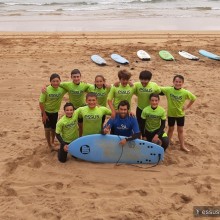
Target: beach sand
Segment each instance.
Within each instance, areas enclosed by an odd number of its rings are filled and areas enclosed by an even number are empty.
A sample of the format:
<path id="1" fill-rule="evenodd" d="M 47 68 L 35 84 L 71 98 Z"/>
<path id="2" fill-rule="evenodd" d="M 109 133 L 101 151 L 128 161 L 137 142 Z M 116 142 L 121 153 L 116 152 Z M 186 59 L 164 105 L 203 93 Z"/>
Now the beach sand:
<path id="1" fill-rule="evenodd" d="M 45 219 L 49 220 L 68 219 L 102 220 L 115 219 L 121 220 L 146 219 L 165 219 L 169 220 L 186 219 L 193 220 L 193 206 L 208 205 L 212 206 L 220 205 L 220 159 L 219 155 L 220 137 L 220 101 L 219 97 L 220 79 L 220 62 L 203 57 L 197 53 L 200 48 L 220 54 L 220 32 L 165 32 L 128 32 L 124 33 L 114 32 L 92 33 L 1 33 L 0 38 L 0 86 L 1 90 L 0 109 L 1 122 L 0 127 L 1 146 L 0 165 L 0 219 L 33 220 Z M 82 75 L 82 80 L 93 84 L 95 74 L 103 74 L 109 84 L 117 80 L 117 72 L 121 69 L 129 69 L 133 75 L 133 80 L 137 82 L 139 72 L 146 69 L 153 72 L 152 80 L 162 86 L 171 85 L 173 76 L 177 73 L 184 75 L 186 88 L 196 95 L 197 99 L 191 109 L 186 112 L 185 138 L 186 146 L 192 151 L 188 153 L 179 150 L 179 145 L 176 130 L 173 139 L 173 143 L 166 152 L 164 162 L 156 167 L 147 169 L 148 165 L 134 166 L 130 165 L 98 164 L 81 161 L 71 158 L 64 164 L 59 163 L 55 152 L 49 152 L 46 143 L 38 105 L 38 101 L 42 86 L 49 83 L 50 74 L 56 72 L 60 74 L 63 81 L 70 81 L 70 71 L 75 68 L 81 69 Z M 110 59 L 110 53 L 118 53 L 127 58 L 131 63 L 127 66 L 120 66 Z M 108 65 L 103 67 L 98 66 L 91 62 L 90 58 L 91 54 L 99 54 L 106 59 Z M 178 56 L 178 50 L 185 50 L 200 57 L 200 61 L 191 61 Z M 159 57 L 158 52 L 163 49 L 170 51 L 177 61 L 166 62 Z M 145 49 L 152 57 L 152 61 L 140 61 L 135 54 L 138 49 Z M 161 97 L 161 105 L 166 108 L 166 97 Z M 132 111 L 136 106 L 136 98 L 133 98 Z M 63 113 L 61 108 L 60 115 Z"/>

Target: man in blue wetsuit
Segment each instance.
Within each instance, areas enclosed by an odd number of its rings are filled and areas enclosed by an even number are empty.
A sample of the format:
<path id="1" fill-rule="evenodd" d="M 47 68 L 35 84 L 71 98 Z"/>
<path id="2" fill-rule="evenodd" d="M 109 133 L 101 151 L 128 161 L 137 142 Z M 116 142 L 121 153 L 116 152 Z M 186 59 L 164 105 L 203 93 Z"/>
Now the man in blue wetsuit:
<path id="1" fill-rule="evenodd" d="M 132 116 L 129 115 L 130 104 L 129 103 L 127 100 L 124 100 L 120 102 L 118 106 L 118 111 L 115 118 L 110 118 L 103 128 L 103 134 L 106 134 L 110 132 L 110 133 L 115 135 L 126 136 L 126 138 L 121 140 L 120 143 L 121 145 L 125 145 L 127 141 L 131 141 L 135 139 L 140 138 L 140 131 L 138 123 L 136 117 Z"/>

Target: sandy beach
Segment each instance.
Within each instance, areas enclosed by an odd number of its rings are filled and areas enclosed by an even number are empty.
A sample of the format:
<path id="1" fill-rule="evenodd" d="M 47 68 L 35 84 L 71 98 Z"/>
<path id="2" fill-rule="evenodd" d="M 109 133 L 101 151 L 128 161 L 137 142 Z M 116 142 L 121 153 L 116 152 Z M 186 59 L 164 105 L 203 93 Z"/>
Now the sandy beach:
<path id="1" fill-rule="evenodd" d="M 203 57 L 198 52 L 200 48 L 220 55 L 220 32 L 167 31 L 159 32 L 77 32 L 64 32 L 45 33 L 0 32 L 0 65 L 1 69 L 0 80 L 1 91 L 0 108 L 1 121 L 0 126 L 1 147 L 0 166 L 0 220 L 37 220 L 41 219 L 54 220 L 107 220 L 114 219 L 121 220 L 148 219 L 161 220 L 193 219 L 193 207 L 202 205 L 213 206 L 220 206 L 220 140 L 220 98 L 220 62 Z M 162 86 L 171 85 L 173 76 L 178 73 L 182 74 L 185 78 L 185 87 L 198 97 L 192 108 L 186 112 L 185 139 L 186 145 L 191 151 L 187 153 L 180 151 L 176 130 L 173 139 L 173 143 L 166 152 L 164 162 L 154 168 L 146 169 L 148 165 L 134 166 L 130 165 L 98 164 L 76 160 L 70 157 L 66 163 L 62 164 L 58 162 L 56 152 L 51 153 L 47 147 L 39 110 L 38 101 L 42 86 L 49 83 L 49 76 L 55 72 L 60 74 L 62 81 L 69 81 L 71 69 L 80 68 L 83 81 L 93 83 L 96 74 L 103 74 L 106 78 L 108 83 L 113 83 L 117 78 L 117 72 L 121 69 L 127 69 L 131 71 L 133 80 L 138 82 L 138 76 L 141 70 L 150 70 L 153 74 L 152 80 Z M 130 64 L 126 66 L 121 66 L 109 58 L 112 53 L 119 53 L 129 60 Z M 94 64 L 90 59 L 91 54 L 99 54 L 106 59 L 108 65 L 101 67 Z M 170 51 L 177 61 L 166 62 L 159 57 L 158 52 L 163 49 Z M 178 56 L 178 50 L 185 50 L 199 57 L 200 61 L 191 61 Z M 152 61 L 142 61 L 137 58 L 136 53 L 140 49 L 146 50 L 152 57 Z M 136 109 L 136 97 L 132 99 L 132 111 Z M 166 99 L 162 96 L 161 105 L 166 109 Z M 62 104 L 67 100 L 67 95 Z M 63 114 L 61 107 L 60 116 Z"/>

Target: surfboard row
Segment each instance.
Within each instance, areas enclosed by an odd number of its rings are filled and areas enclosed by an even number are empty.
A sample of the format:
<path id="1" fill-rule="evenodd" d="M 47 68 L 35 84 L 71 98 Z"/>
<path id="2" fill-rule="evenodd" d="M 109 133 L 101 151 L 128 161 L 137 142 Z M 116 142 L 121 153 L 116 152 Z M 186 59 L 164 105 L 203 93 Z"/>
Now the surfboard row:
<path id="1" fill-rule="evenodd" d="M 175 60 L 174 56 L 168 51 L 164 50 L 160 50 L 162 51 L 159 51 L 159 55 L 163 60 L 170 61 Z M 199 50 L 199 53 L 204 56 L 211 59 L 220 61 L 220 56 L 213 53 L 209 52 L 205 50 Z M 129 61 L 125 58 L 118 54 L 111 54 L 111 58 L 116 62 L 122 64 L 129 64 Z M 105 60 L 105 59 L 98 55 L 92 55 L 91 58 L 91 60 L 95 63 L 99 65 L 106 65 L 107 63 Z M 185 51 L 178 51 L 179 55 L 187 59 L 192 60 L 199 60 L 199 57 L 196 56 Z M 149 54 L 145 51 L 144 50 L 140 50 L 138 51 L 137 52 L 137 56 L 142 60 L 150 60 L 151 58 Z"/>

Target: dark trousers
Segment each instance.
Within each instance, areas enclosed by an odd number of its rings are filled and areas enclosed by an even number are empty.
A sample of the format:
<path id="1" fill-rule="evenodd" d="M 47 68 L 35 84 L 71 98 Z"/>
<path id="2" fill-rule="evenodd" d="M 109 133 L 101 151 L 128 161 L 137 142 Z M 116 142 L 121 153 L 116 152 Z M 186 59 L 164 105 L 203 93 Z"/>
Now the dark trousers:
<path id="1" fill-rule="evenodd" d="M 64 146 L 69 144 L 70 143 L 65 143 L 65 145 L 62 145 L 61 143 L 60 148 L 58 151 L 58 160 L 63 163 L 65 163 L 67 159 L 67 156 L 68 152 L 64 151 Z"/>
<path id="2" fill-rule="evenodd" d="M 161 140 L 162 144 L 161 146 L 164 148 L 164 151 L 168 148 L 169 144 L 169 139 L 167 135 L 163 137 L 163 134 L 166 132 L 163 132 L 158 138 Z M 147 139 L 147 141 L 152 142 L 153 137 L 157 134 L 158 131 L 157 130 L 153 132 L 145 131 L 145 135 Z"/>
<path id="3" fill-rule="evenodd" d="M 141 109 L 137 107 L 136 110 L 136 117 L 138 122 L 139 128 L 141 132 L 142 138 L 144 135 L 145 121 L 146 120 L 141 118 L 142 110 Z"/>

